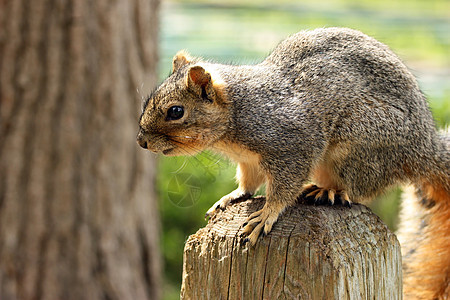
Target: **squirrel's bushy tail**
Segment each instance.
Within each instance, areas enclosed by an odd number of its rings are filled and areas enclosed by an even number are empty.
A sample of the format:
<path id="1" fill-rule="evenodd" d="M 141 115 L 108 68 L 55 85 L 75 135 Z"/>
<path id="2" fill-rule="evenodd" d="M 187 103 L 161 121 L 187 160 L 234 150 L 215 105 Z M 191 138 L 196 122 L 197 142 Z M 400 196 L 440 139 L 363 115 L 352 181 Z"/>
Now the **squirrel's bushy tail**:
<path id="1" fill-rule="evenodd" d="M 438 184 L 428 183 L 417 186 L 410 186 L 404 191 L 398 236 L 402 246 L 403 264 L 403 286 L 405 299 L 450 299 L 450 193 L 448 186 L 450 179 L 449 170 L 444 170 L 443 177 Z M 447 161 L 450 151 L 450 134 L 448 132 L 443 134 L 442 138 L 447 147 L 443 155 Z"/>

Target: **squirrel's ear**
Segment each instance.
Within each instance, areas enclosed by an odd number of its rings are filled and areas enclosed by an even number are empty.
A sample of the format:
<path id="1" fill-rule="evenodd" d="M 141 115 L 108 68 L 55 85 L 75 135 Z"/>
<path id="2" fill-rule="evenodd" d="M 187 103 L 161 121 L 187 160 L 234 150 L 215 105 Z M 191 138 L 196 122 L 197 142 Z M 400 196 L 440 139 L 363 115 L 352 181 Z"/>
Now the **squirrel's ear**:
<path id="1" fill-rule="evenodd" d="M 174 56 L 173 61 L 173 67 L 172 71 L 175 72 L 181 67 L 188 64 L 193 60 L 191 56 L 185 51 L 183 50 L 181 50 Z"/>
<path id="2" fill-rule="evenodd" d="M 214 91 L 211 77 L 210 73 L 206 72 L 204 68 L 200 66 L 193 66 L 188 70 L 187 83 L 187 87 L 191 90 L 197 94 L 202 98 L 206 100 L 213 101 L 214 97 Z"/>
<path id="3" fill-rule="evenodd" d="M 200 66 L 194 66 L 189 69 L 188 74 L 188 86 L 193 87 L 197 86 L 201 88 L 207 86 L 211 81 L 211 76 L 210 74 L 206 72 L 204 68 Z"/>

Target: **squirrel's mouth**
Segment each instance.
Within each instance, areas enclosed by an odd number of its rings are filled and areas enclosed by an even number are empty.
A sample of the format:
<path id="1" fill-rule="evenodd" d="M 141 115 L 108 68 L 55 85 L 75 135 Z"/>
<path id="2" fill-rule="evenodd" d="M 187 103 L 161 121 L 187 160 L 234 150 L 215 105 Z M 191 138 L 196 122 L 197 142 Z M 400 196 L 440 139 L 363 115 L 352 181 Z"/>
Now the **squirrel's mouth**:
<path id="1" fill-rule="evenodd" d="M 162 154 L 165 155 L 170 155 L 172 151 L 176 148 L 168 148 L 170 149 L 166 149 L 162 151 Z"/>

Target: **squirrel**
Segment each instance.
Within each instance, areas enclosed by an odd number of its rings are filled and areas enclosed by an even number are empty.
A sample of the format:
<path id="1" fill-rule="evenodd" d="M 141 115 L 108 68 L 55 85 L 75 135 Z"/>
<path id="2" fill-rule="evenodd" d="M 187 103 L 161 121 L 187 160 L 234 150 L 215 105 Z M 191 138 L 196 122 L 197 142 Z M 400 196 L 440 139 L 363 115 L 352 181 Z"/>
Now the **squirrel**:
<path id="1" fill-rule="evenodd" d="M 430 230 L 413 256 L 422 259 L 409 267 L 411 294 L 420 299 L 439 299 L 449 296 L 450 264 L 450 150 L 443 137 L 438 134 L 425 97 L 420 90 L 416 80 L 399 58 L 385 45 L 358 31 L 345 28 L 323 28 L 296 33 L 283 41 L 260 63 L 255 65 L 228 65 L 209 62 L 180 51 L 174 56 L 172 73 L 144 102 L 142 114 L 139 120 L 138 144 L 148 150 L 170 156 L 195 154 L 205 149 L 212 149 L 227 156 L 237 163 L 238 188 L 215 203 L 206 213 L 210 217 L 236 199 L 251 197 L 262 184 L 266 183 L 266 201 L 262 209 L 248 216 L 243 231 L 251 245 L 255 245 L 261 233 L 268 234 L 285 208 L 295 204 L 300 195 L 318 204 L 338 204 L 365 203 L 395 184 L 412 183 L 418 194 L 417 205 L 426 212 Z M 422 272 L 428 265 L 427 259 L 433 259 L 433 275 Z M 428 275 L 427 284 L 420 290 L 421 274 Z"/>

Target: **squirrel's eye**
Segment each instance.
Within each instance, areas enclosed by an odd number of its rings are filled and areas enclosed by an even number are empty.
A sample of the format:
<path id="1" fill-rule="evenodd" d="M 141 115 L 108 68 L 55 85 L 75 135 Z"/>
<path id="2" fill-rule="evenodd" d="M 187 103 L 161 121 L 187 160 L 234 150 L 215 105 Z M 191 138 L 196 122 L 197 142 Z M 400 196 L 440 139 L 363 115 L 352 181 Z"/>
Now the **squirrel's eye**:
<path id="1" fill-rule="evenodd" d="M 177 120 L 183 117 L 184 113 L 184 108 L 181 106 L 173 106 L 169 108 L 167 112 L 167 120 Z"/>

